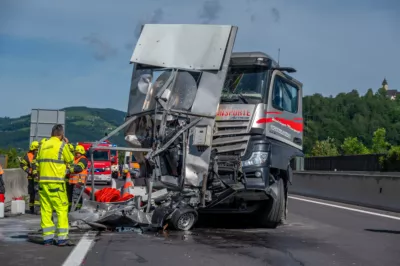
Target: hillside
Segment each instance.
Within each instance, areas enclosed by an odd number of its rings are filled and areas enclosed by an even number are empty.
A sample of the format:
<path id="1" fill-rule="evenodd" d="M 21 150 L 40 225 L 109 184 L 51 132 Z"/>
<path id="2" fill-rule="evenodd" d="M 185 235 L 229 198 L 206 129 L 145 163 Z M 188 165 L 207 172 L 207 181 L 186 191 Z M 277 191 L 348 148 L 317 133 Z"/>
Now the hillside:
<path id="1" fill-rule="evenodd" d="M 71 142 L 86 141 L 93 141 L 98 140 L 103 137 L 106 132 L 109 132 L 123 123 L 125 115 L 125 113 L 121 111 L 113 109 L 105 108 L 69 107 L 69 108 L 62 109 L 66 111 L 66 135 Z M 0 118 L 0 149 L 10 147 L 25 149 L 28 147 L 30 130 L 30 114 L 16 118 Z M 117 136 L 111 138 L 111 141 L 119 145 L 124 145 L 124 140 L 121 133 Z"/>

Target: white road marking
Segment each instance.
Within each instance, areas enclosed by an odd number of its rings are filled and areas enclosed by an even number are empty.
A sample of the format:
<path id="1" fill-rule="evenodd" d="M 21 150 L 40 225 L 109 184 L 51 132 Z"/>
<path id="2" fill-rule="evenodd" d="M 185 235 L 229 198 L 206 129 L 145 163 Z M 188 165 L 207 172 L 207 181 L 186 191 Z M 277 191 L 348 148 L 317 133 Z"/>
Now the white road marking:
<path id="1" fill-rule="evenodd" d="M 339 205 L 331 204 L 318 201 L 301 198 L 292 196 L 288 196 L 288 198 L 294 199 L 296 200 L 308 202 L 321 205 L 337 208 L 352 211 L 377 216 L 391 219 L 398 220 L 400 221 L 400 217 L 393 216 L 389 215 L 382 214 L 380 213 L 367 211 L 359 209 L 341 206 Z"/>
<path id="2" fill-rule="evenodd" d="M 86 255 L 90 249 L 94 242 L 94 238 L 93 236 L 89 236 L 90 232 L 86 232 L 82 237 L 78 243 L 69 255 L 62 265 L 63 266 L 80 266 L 85 258 Z"/>

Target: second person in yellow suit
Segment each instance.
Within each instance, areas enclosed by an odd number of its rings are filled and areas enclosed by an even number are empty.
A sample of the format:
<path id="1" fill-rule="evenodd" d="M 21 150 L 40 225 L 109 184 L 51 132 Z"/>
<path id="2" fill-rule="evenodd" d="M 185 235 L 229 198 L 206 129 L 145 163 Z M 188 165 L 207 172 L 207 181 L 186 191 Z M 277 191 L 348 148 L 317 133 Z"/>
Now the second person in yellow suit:
<path id="1" fill-rule="evenodd" d="M 42 144 L 37 159 L 39 167 L 40 178 L 39 183 L 39 189 L 41 212 L 41 227 L 43 231 L 43 239 L 45 245 L 51 245 L 56 236 L 58 240 L 57 245 L 64 246 L 68 243 L 68 232 L 69 228 L 68 217 L 68 201 L 65 178 L 67 168 L 66 165 L 72 164 L 74 157 L 68 146 L 68 140 L 64 135 L 64 130 L 62 125 L 55 125 L 52 129 L 51 138 Z M 56 212 L 58 220 L 57 231 L 52 220 L 53 209 Z"/>

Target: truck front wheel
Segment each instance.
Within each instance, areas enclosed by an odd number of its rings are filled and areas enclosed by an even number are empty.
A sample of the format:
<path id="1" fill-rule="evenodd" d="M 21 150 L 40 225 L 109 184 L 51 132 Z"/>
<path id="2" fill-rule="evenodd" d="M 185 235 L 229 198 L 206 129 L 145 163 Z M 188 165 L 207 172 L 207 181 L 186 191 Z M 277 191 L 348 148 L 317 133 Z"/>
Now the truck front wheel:
<path id="1" fill-rule="evenodd" d="M 285 194 L 285 186 L 284 182 L 285 182 L 282 178 L 276 179 L 276 184 L 278 188 L 277 198 L 275 200 L 271 198 L 266 204 L 259 208 L 259 212 L 257 215 L 257 219 L 260 223 L 260 226 L 264 228 L 275 228 L 281 223 L 282 219 L 285 215 L 285 208 L 286 204 L 285 203 L 286 199 Z"/>

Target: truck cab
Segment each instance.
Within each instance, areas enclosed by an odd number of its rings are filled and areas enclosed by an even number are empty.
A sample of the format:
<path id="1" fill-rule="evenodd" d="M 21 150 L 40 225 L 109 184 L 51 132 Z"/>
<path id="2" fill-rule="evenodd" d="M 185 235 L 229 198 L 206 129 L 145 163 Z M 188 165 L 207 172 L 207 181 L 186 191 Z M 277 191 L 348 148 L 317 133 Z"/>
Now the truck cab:
<path id="1" fill-rule="evenodd" d="M 211 210 L 206 211 L 221 212 L 242 212 L 244 205 L 248 211 L 260 209 L 259 214 L 260 220 L 264 219 L 264 225 L 274 227 L 281 218 L 277 216 L 269 217 L 272 209 L 280 210 L 274 213 L 285 216 L 286 211 L 288 184 L 292 179 L 290 162 L 294 157 L 303 156 L 302 150 L 303 142 L 302 91 L 302 84 L 288 74 L 296 71 L 292 68 L 282 67 L 267 54 L 260 52 L 240 52 L 232 54 L 217 114 L 213 138 L 213 148 L 217 149 L 218 159 L 218 172 L 220 179 L 229 184 L 233 184 L 241 179 L 247 189 Z M 276 184 L 276 192 L 270 188 L 272 184 Z M 268 204 L 260 204 L 266 200 Z M 259 192 L 270 191 L 266 194 Z"/>

